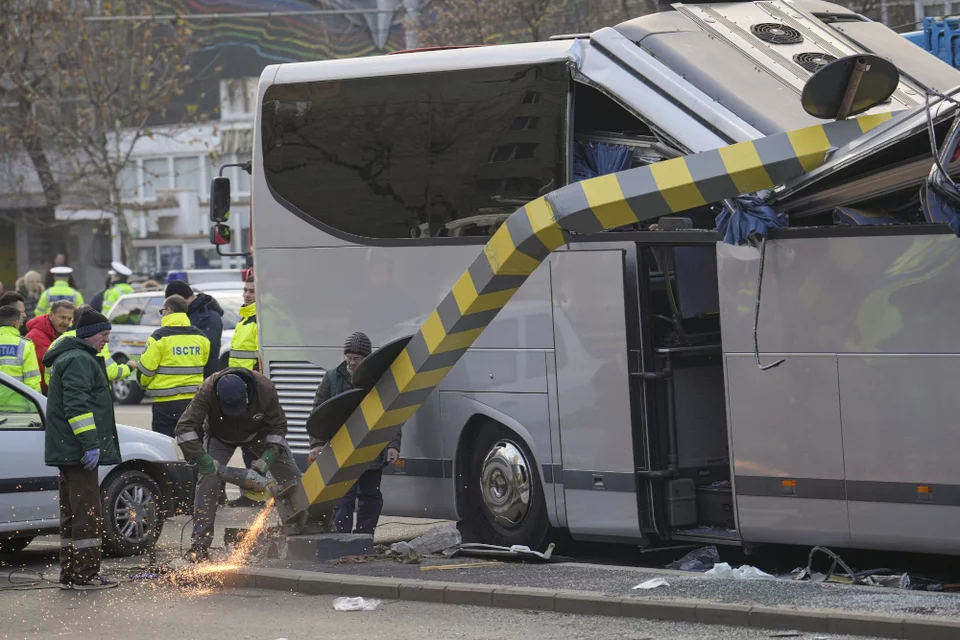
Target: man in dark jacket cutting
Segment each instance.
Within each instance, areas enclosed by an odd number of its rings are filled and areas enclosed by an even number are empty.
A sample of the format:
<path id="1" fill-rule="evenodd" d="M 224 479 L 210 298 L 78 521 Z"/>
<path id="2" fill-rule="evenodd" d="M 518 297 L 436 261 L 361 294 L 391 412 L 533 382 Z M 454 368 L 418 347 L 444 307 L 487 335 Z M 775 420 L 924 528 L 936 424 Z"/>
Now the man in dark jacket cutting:
<path id="1" fill-rule="evenodd" d="M 222 318 L 224 313 L 222 308 L 213 297 L 205 293 L 196 294 L 187 282 L 180 280 L 172 280 L 166 287 L 165 296 L 178 295 L 182 296 L 188 303 L 187 315 L 190 321 L 191 326 L 198 328 L 204 333 L 210 342 L 210 351 L 207 363 L 204 369 L 204 379 L 208 378 L 218 371 L 223 327 Z"/>
<path id="2" fill-rule="evenodd" d="M 336 509 L 335 522 L 337 530 L 341 533 L 374 533 L 383 505 L 382 493 L 380 489 L 383 468 L 398 461 L 402 434 L 398 432 L 379 455 L 361 475 L 340 501 Z M 344 361 L 335 370 L 327 372 L 316 393 L 313 405 L 314 410 L 331 398 L 354 388 L 352 381 L 353 374 L 359 365 L 372 351 L 372 344 L 367 335 L 361 332 L 356 332 L 347 338 L 344 347 Z M 311 436 L 309 443 L 311 448 L 308 457 L 308 461 L 316 460 L 325 444 Z M 356 511 L 356 526 L 354 529 L 354 515 Z"/>
<path id="3" fill-rule="evenodd" d="M 111 325 L 104 316 L 92 310 L 80 315 L 76 325 L 76 335 L 63 338 L 44 355 L 43 364 L 52 371 L 48 392 L 45 435 L 45 463 L 59 468 L 60 539 L 60 588 L 65 589 L 87 590 L 115 587 L 117 583 L 100 575 L 102 522 L 98 467 L 119 464 L 121 459 L 111 393 L 103 359 L 97 356 L 109 339 Z"/>
<path id="4" fill-rule="evenodd" d="M 271 471 L 281 490 L 300 481 L 301 473 L 294 460 L 286 440 L 287 422 L 274 385 L 262 374 L 239 367 L 226 369 L 206 379 L 177 423 L 175 435 L 187 461 L 197 463 L 199 474 L 194 509 L 193 542 L 187 559 L 196 562 L 207 560 L 213 537 L 218 498 L 222 485 L 216 474 L 218 465 L 226 465 L 239 446 L 249 449 L 260 457 L 250 468 L 265 476 Z"/>

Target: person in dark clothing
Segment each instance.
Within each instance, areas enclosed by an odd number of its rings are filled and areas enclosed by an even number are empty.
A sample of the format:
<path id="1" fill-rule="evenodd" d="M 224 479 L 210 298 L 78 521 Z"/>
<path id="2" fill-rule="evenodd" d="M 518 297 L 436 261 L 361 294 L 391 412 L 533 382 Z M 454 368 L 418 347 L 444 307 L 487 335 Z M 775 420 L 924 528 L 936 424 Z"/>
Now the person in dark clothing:
<path id="1" fill-rule="evenodd" d="M 383 468 L 398 461 L 401 444 L 401 432 L 396 435 L 379 455 L 361 475 L 340 501 L 336 509 L 335 522 L 337 530 L 341 533 L 364 533 L 373 534 L 382 510 L 383 500 L 380 488 Z M 352 376 L 360 362 L 372 352 L 371 340 L 363 333 L 357 332 L 347 338 L 344 347 L 344 361 L 335 370 L 327 372 L 316 393 L 313 405 L 314 410 L 332 397 L 353 389 Z M 317 440 L 311 436 L 308 461 L 316 460 L 326 443 Z M 353 526 L 356 513 L 356 527 Z"/>
<path id="2" fill-rule="evenodd" d="M 287 441 L 287 420 L 274 385 L 262 374 L 241 368 L 230 368 L 216 374 L 204 382 L 179 420 L 175 430 L 176 440 L 188 462 L 196 463 L 200 475 L 197 484 L 194 510 L 193 543 L 187 559 L 196 562 L 207 560 L 213 538 L 216 513 L 216 497 L 222 483 L 216 474 L 218 466 L 226 465 L 238 447 L 250 448 L 260 456 L 251 467 L 263 476 L 271 471 L 281 490 L 300 482 L 301 473 L 294 460 Z"/>
<path id="3" fill-rule="evenodd" d="M 51 269 L 55 267 L 65 266 L 69 266 L 65 255 L 59 252 L 55 257 L 50 268 L 48 268 L 44 276 L 44 286 L 48 289 L 53 286 L 56 279 Z M 76 284 L 72 274 L 71 273 L 67 281 L 70 287 L 76 289 Z"/>
<path id="4" fill-rule="evenodd" d="M 204 368 L 204 379 L 219 371 L 219 360 L 223 326 L 222 317 L 224 312 L 218 302 L 211 296 L 205 293 L 195 294 L 189 284 L 182 280 L 172 280 L 166 287 L 165 296 L 178 295 L 182 296 L 188 303 L 188 309 L 187 314 L 191 325 L 201 330 L 207 337 L 210 342 L 210 350 L 208 362 Z"/>
<path id="5" fill-rule="evenodd" d="M 92 298 L 89 304 L 95 310 L 99 313 L 102 313 L 103 302 L 104 294 L 110 287 L 112 283 L 112 279 L 109 274 L 106 278 L 104 288 L 97 292 Z"/>
<path id="6" fill-rule="evenodd" d="M 120 448 L 110 387 L 107 380 L 104 362 L 98 355 L 109 339 L 111 325 L 102 314 L 89 311 L 81 315 L 76 325 L 76 335 L 64 338 L 44 355 L 44 365 L 52 371 L 45 424 L 45 464 L 59 468 L 60 544 L 60 588 L 82 590 L 116 587 L 118 583 L 101 575 L 102 509 L 97 467 L 115 465 L 121 462 Z"/>

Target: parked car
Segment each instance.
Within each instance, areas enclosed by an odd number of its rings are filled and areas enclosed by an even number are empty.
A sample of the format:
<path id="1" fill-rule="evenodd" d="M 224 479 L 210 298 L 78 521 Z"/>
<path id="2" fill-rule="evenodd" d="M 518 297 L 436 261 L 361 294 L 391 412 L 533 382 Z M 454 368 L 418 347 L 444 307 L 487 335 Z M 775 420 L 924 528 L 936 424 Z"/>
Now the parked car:
<path id="1" fill-rule="evenodd" d="M 107 315 L 113 327 L 110 336 L 109 349 L 114 360 L 120 363 L 139 359 L 146 347 L 147 340 L 161 325 L 160 311 L 164 298 L 164 290 L 128 294 L 121 297 Z M 240 321 L 239 310 L 242 305 L 242 282 L 232 282 L 230 288 L 212 288 L 208 291 L 224 309 L 223 330 L 219 355 L 221 368 L 227 367 L 230 345 L 236 324 Z M 135 376 L 112 382 L 115 400 L 122 404 L 138 404 L 144 396 L 144 391 L 136 381 Z M 194 285 L 194 291 L 201 292 L 200 287 Z M 205 287 L 202 292 L 208 292 Z"/>
<path id="2" fill-rule="evenodd" d="M 186 463 L 173 439 L 164 435 L 124 425 L 117 425 L 122 463 L 112 466 L 100 466 L 99 474 L 103 503 L 104 527 L 103 549 L 108 554 L 126 556 L 147 551 L 160 535 L 166 517 L 191 512 L 196 479 L 196 467 Z M 14 411 L 0 407 L 0 553 L 15 553 L 25 548 L 35 536 L 59 533 L 58 471 L 44 464 L 46 398 L 0 371 L 0 385 L 21 396 L 32 409 Z"/>

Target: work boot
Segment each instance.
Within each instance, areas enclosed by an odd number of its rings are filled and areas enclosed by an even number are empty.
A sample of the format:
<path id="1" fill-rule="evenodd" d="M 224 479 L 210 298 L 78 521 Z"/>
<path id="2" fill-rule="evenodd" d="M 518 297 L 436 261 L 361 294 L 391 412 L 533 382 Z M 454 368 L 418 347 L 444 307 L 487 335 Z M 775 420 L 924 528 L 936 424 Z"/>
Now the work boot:
<path id="1" fill-rule="evenodd" d="M 65 590 L 70 590 L 74 588 L 74 586 L 72 578 L 66 574 L 61 574 L 59 580 L 58 584 L 60 589 Z"/>
<path id="2" fill-rule="evenodd" d="M 194 544 L 188 552 L 184 556 L 186 561 L 196 564 L 209 561 L 209 551 L 207 547 L 200 545 Z"/>
<path id="3" fill-rule="evenodd" d="M 98 590 L 112 588 L 118 586 L 118 582 L 114 581 L 99 574 L 98 574 L 87 580 L 77 580 L 73 582 L 73 589 L 80 591 L 91 590 Z"/>
<path id="4" fill-rule="evenodd" d="M 227 507 L 262 507 L 265 503 L 255 500 L 254 500 L 243 494 L 239 498 L 227 502 Z"/>

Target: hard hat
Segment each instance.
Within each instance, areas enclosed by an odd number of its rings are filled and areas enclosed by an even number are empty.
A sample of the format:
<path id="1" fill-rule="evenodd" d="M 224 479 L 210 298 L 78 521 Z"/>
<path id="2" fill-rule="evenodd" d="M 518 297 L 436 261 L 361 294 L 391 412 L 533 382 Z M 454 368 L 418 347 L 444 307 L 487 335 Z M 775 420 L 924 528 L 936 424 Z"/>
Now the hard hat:
<path id="1" fill-rule="evenodd" d="M 73 273 L 73 269 L 68 266 L 56 266 L 49 269 L 53 275 L 69 275 Z"/>
<path id="2" fill-rule="evenodd" d="M 133 273 L 131 269 L 122 263 L 117 261 L 111 262 L 112 271 L 111 275 L 118 274 L 124 276 L 129 276 Z"/>

